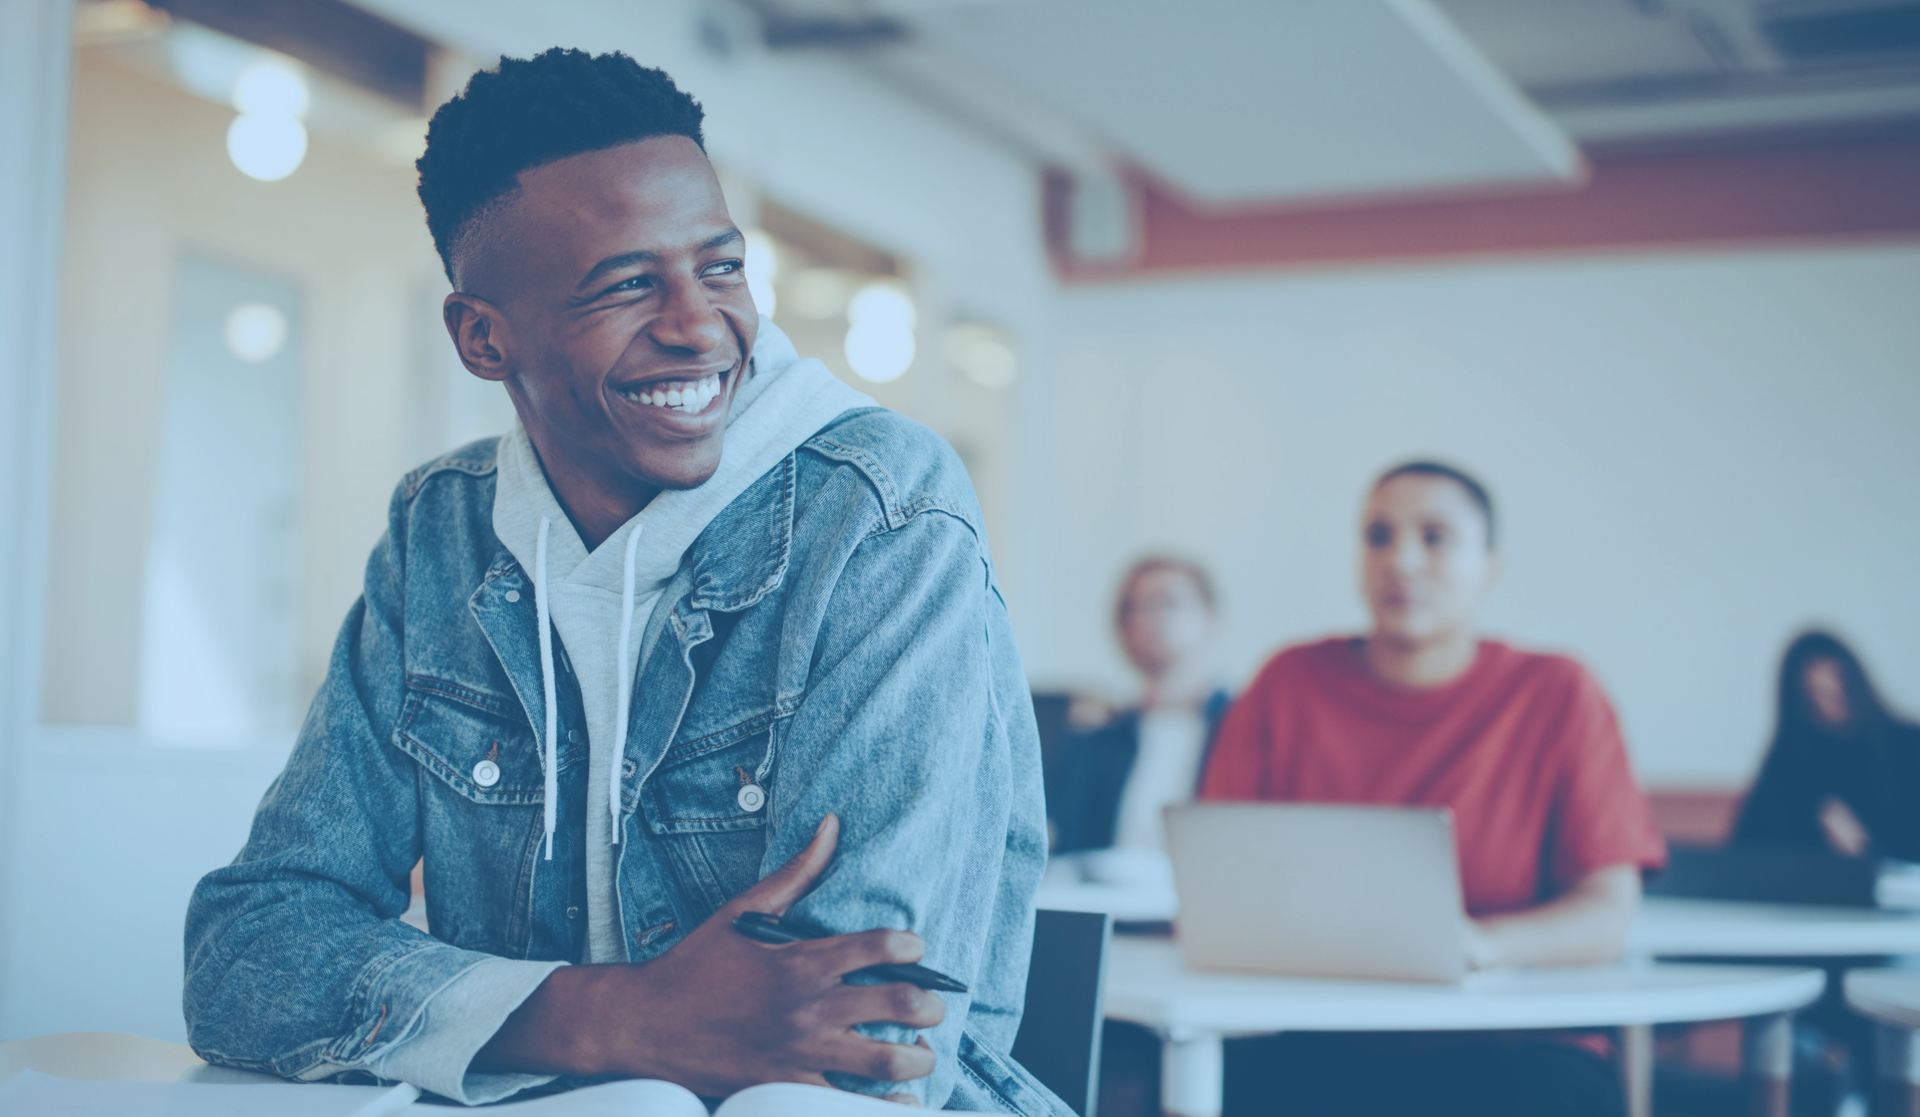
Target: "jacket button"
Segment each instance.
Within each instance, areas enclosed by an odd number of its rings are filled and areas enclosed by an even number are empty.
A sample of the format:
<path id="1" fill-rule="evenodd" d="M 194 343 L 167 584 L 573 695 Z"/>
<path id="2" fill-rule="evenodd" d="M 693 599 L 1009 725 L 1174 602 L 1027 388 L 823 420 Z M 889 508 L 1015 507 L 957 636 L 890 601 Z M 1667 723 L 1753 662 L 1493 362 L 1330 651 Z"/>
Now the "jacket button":
<path id="1" fill-rule="evenodd" d="M 637 766 L 633 760 L 624 760 L 622 763 L 622 772 L 623 778 L 631 779 L 637 773 Z"/>
<path id="2" fill-rule="evenodd" d="M 740 808 L 750 814 L 759 811 L 764 805 L 766 797 L 763 789 L 756 783 L 748 783 L 739 789 L 736 799 Z"/>
<path id="3" fill-rule="evenodd" d="M 571 905 L 566 908 L 565 913 L 567 919 L 572 920 L 578 918 L 579 910 L 577 906 Z"/>
<path id="4" fill-rule="evenodd" d="M 521 596 L 518 590 L 507 590 L 504 595 L 505 600 L 510 603 L 517 603 Z"/>
<path id="5" fill-rule="evenodd" d="M 489 788 L 498 783 L 501 774 L 498 766 L 493 760 L 482 760 L 475 764 L 472 770 L 472 778 L 477 785 L 483 788 Z"/>

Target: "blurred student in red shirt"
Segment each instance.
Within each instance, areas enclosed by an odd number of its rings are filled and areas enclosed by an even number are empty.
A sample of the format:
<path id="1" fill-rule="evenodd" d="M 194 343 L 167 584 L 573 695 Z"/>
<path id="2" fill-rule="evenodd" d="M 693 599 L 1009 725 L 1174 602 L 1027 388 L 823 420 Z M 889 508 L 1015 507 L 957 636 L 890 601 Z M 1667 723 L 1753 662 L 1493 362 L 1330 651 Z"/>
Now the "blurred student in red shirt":
<path id="1" fill-rule="evenodd" d="M 1463 950 L 1474 967 L 1592 964 L 1618 958 L 1640 897 L 1642 871 L 1664 864 L 1665 849 L 1631 773 L 1615 715 L 1597 682 L 1573 659 L 1521 650 L 1478 636 L 1474 616 L 1500 574 L 1493 504 L 1482 484 L 1449 465 L 1418 461 L 1390 469 L 1374 483 L 1364 514 L 1361 575 L 1373 622 L 1369 634 L 1291 646 L 1273 657 L 1225 717 L 1203 781 L 1202 798 L 1452 807 L 1468 920 Z M 1299 1035 L 1235 1043 L 1228 1054 L 1227 1113 L 1232 1117 L 1269 1110 L 1323 1114 L 1425 1113 L 1614 1115 L 1625 1111 L 1617 1073 L 1593 1048 L 1550 1036 L 1420 1035 L 1365 1036 Z"/>

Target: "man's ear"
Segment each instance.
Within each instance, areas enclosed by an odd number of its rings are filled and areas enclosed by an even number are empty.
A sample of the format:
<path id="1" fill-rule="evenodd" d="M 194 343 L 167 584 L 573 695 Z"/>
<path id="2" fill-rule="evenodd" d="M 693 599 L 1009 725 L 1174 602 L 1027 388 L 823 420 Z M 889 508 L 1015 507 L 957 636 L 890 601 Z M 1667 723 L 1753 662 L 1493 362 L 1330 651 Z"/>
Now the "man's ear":
<path id="1" fill-rule="evenodd" d="M 498 382 L 506 380 L 511 371 L 510 327 L 499 309 L 486 300 L 469 294 L 455 292 L 448 295 L 443 304 L 443 320 L 462 362 L 469 372 L 482 379 Z"/>

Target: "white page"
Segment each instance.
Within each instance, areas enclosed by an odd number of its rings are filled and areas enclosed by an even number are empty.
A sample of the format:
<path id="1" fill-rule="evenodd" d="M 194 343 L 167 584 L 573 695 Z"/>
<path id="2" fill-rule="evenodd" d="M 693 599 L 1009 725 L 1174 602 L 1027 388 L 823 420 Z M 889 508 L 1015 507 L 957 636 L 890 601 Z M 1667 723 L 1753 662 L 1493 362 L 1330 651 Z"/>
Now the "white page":
<path id="1" fill-rule="evenodd" d="M 386 1091 L 384 1087 L 286 1084 L 236 1085 L 71 1080 L 25 1071 L 0 1085 L 0 1113 L 25 1117 L 347 1117 Z"/>
<path id="2" fill-rule="evenodd" d="M 25 1071 L 0 1085 L 0 1115 L 26 1117 L 348 1117 L 388 1090 L 384 1087 L 307 1084 L 246 1084 L 160 1083 L 71 1080 Z M 509 1114 L 513 1117 L 707 1117 L 705 1107 L 694 1094 L 675 1084 L 654 1080 L 630 1080 L 599 1085 L 528 1101 L 492 1106 L 473 1112 Z M 716 1117 L 901 1117 L 902 1107 L 871 1097 L 818 1086 L 786 1083 L 751 1087 L 726 1100 Z M 408 1117 L 450 1117 L 461 1109 L 415 1103 L 401 1111 Z"/>
<path id="3" fill-rule="evenodd" d="M 717 1110 L 714 1117 L 902 1117 L 914 1111 L 896 1103 L 873 1097 L 819 1086 L 791 1083 L 773 1083 L 748 1088 L 729 1097 Z"/>
<path id="4" fill-rule="evenodd" d="M 531 1100 L 495 1105 L 471 1111 L 477 1114 L 505 1114 L 514 1117 L 707 1117 L 706 1107 L 694 1094 L 679 1085 L 659 1080 L 629 1080 L 602 1084 Z M 407 1117 L 452 1117 L 461 1110 L 415 1103 L 402 1111 Z"/>

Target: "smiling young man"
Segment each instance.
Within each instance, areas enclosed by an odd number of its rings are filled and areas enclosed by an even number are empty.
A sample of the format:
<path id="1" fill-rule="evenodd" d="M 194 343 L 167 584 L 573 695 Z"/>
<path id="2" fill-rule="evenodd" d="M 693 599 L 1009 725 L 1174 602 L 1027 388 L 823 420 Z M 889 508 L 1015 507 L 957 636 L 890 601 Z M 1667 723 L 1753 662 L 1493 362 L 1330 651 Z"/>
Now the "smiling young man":
<path id="1" fill-rule="evenodd" d="M 1591 964 L 1618 957 L 1640 896 L 1640 871 L 1664 863 L 1664 847 L 1630 770 L 1614 712 L 1594 678 L 1570 658 L 1525 651 L 1479 636 L 1475 617 L 1499 575 L 1493 502 L 1478 480 L 1445 464 L 1412 461 L 1384 472 L 1370 491 L 1363 518 L 1361 581 L 1374 624 L 1365 637 L 1339 637 L 1285 649 L 1270 660 L 1224 719 L 1203 783 L 1203 798 L 1448 807 L 1452 810 L 1468 922 L 1463 950 L 1476 967 Z M 1272 1105 L 1271 1081 L 1290 1082 L 1292 1111 L 1328 1114 L 1613 1115 L 1625 1106 L 1612 1066 L 1588 1048 L 1553 1037 L 1536 1041 L 1430 1036 L 1299 1036 L 1240 1043 L 1229 1057 L 1228 1114 L 1243 1117 Z"/>
<path id="2" fill-rule="evenodd" d="M 1020 1018 L 1035 886 L 1045 857 L 1038 746 L 1024 680 L 965 470 L 939 438 L 842 385 L 757 315 L 743 278 L 743 247 L 702 146 L 700 107 L 665 75 L 620 56 L 555 50 L 481 74 L 435 115 L 418 169 L 429 226 L 453 284 L 444 320 L 468 370 L 505 386 L 520 419 L 512 431 L 432 461 L 404 478 L 288 767 L 265 796 L 237 861 L 203 879 L 188 911 L 185 1009 L 193 1046 L 210 1061 L 311 1081 L 355 1073 L 400 1080 L 472 1104 L 582 1077 L 658 1077 L 715 1097 L 764 1081 L 809 1081 L 940 1106 L 1055 1114 L 1060 1104 L 1006 1056 Z M 923 958 L 972 989 L 943 998 L 905 983 L 842 982 L 852 970 Z M 741 911 L 789 911 L 834 935 L 773 948 L 730 929 Z M 428 934 L 402 922 L 414 863 L 423 863 Z"/>

